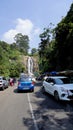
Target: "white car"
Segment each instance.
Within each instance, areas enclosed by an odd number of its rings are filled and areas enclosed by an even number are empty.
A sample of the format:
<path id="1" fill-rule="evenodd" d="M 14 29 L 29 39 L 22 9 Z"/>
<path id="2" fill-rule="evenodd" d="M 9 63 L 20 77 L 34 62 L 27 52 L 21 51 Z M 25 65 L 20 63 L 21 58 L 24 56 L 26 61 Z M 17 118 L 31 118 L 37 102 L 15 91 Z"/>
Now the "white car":
<path id="1" fill-rule="evenodd" d="M 9 84 L 8 81 L 7 79 L 6 81 L 6 78 L 2 76 L 0 76 L 0 87 L 3 91 L 6 87 L 7 89 Z"/>
<path id="2" fill-rule="evenodd" d="M 42 90 L 54 96 L 54 97 L 57 101 L 60 100 L 64 100 L 68 101 L 73 100 L 73 83 L 71 83 L 71 81 L 68 77 L 62 76 L 50 76 L 45 80 L 43 81 Z"/>

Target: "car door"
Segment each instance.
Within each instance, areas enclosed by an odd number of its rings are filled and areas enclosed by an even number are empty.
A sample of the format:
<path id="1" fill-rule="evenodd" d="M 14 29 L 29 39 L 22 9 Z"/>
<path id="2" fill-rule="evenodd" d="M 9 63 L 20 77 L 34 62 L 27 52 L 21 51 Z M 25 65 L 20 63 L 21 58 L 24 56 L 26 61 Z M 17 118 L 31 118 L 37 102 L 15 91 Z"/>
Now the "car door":
<path id="1" fill-rule="evenodd" d="M 50 93 L 50 78 L 48 78 L 45 80 L 45 84 L 44 84 L 46 92 Z"/>
<path id="2" fill-rule="evenodd" d="M 52 95 L 53 95 L 54 85 L 54 80 L 52 78 L 48 78 L 46 81 L 46 88 L 47 92 L 51 94 Z"/>
<path id="3" fill-rule="evenodd" d="M 50 88 L 50 94 L 53 95 L 54 91 L 55 83 L 54 79 L 51 78 L 50 81 L 50 86 L 49 84 Z"/>

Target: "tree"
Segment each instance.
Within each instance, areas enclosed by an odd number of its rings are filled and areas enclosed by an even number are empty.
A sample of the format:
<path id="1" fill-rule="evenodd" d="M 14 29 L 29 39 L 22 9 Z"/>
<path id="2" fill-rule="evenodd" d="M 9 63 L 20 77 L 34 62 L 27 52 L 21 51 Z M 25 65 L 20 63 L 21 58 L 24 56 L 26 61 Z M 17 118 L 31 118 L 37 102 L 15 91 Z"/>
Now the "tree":
<path id="1" fill-rule="evenodd" d="M 31 55 L 35 55 L 38 51 L 36 48 L 32 48 L 31 53 Z"/>
<path id="2" fill-rule="evenodd" d="M 19 33 L 15 35 L 14 39 L 16 42 L 16 44 L 20 51 L 24 53 L 24 54 L 28 54 L 29 44 L 29 37 L 27 35 L 23 35 L 20 33 Z"/>
<path id="3" fill-rule="evenodd" d="M 40 35 L 41 41 L 39 45 L 39 51 L 40 61 L 39 59 L 40 64 L 40 68 L 42 72 L 46 71 L 47 70 L 54 70 L 58 71 L 70 69 L 73 69 L 73 4 L 72 4 L 69 11 L 68 12 L 66 16 L 66 17 L 63 18 L 60 23 L 58 23 L 56 28 L 54 29 L 53 30 L 54 37 L 53 37 L 51 41 L 50 40 L 50 33 L 53 31 L 51 31 L 48 29 L 47 29 Z"/>
<path id="4" fill-rule="evenodd" d="M 9 68 L 10 72 L 10 75 L 8 76 L 13 77 L 19 77 L 20 73 L 25 70 L 25 68 L 23 64 L 19 62 L 14 63 L 16 62 L 14 62 L 12 63 L 11 64 Z"/>
<path id="5" fill-rule="evenodd" d="M 21 59 L 20 55 L 21 55 L 20 51 L 18 51 L 18 50 L 15 43 L 11 44 L 9 44 L 3 41 L 0 41 L 0 75 L 7 76 L 7 77 L 12 76 L 10 77 L 15 76 L 19 76 L 20 72 L 21 71 L 25 70 L 25 68 L 23 64 L 21 63 Z"/>
<path id="6" fill-rule="evenodd" d="M 57 66 L 58 66 L 60 70 L 69 69 L 73 69 L 73 4 L 72 4 L 69 11 L 68 12 L 65 18 L 64 17 L 60 23 L 59 23 L 55 29 L 55 35 L 56 33 L 55 38 L 56 42 L 55 43 L 55 50 L 54 50 L 56 54 Z"/>
<path id="7" fill-rule="evenodd" d="M 42 72 L 48 71 L 48 68 L 49 68 L 48 65 L 50 63 L 48 62 L 47 53 L 48 52 L 49 44 L 50 44 L 50 37 L 52 33 L 52 29 L 49 27 L 48 28 L 44 28 L 44 32 L 42 34 L 41 33 L 39 37 L 40 37 L 41 40 L 41 42 L 39 43 L 39 49 L 38 49 L 38 52 L 39 52 L 39 57 L 40 57 L 40 60 L 39 60 L 39 67 Z M 49 53 L 48 54 L 49 54 Z M 47 64 L 48 63 L 48 64 Z"/>

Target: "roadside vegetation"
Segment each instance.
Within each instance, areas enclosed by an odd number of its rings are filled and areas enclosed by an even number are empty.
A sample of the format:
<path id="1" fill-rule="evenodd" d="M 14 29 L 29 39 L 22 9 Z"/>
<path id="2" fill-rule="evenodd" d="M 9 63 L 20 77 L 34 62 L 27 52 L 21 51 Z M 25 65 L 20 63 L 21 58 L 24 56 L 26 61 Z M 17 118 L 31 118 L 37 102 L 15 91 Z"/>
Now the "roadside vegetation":
<path id="1" fill-rule="evenodd" d="M 66 16 L 62 18 L 61 22 L 57 24 L 58 25 L 54 28 L 53 29 L 53 24 L 50 24 L 48 28 L 44 28 L 43 32 L 44 33 L 40 34 L 40 38 L 41 42 L 39 44 L 39 63 L 40 73 L 42 73 L 56 70 L 57 71 L 69 70 L 73 70 L 73 4 L 72 4 L 69 11 L 68 12 Z"/>
<path id="2" fill-rule="evenodd" d="M 10 45 L 2 41 L 0 41 L 0 75 L 7 76 L 7 77 L 12 76 L 16 76 L 16 78 L 19 74 L 20 70 L 24 70 L 24 68 L 20 62 L 20 59 L 19 61 L 20 57 L 20 51 L 19 53 L 18 48 L 17 50 L 14 46 L 14 44 L 12 44 Z"/>

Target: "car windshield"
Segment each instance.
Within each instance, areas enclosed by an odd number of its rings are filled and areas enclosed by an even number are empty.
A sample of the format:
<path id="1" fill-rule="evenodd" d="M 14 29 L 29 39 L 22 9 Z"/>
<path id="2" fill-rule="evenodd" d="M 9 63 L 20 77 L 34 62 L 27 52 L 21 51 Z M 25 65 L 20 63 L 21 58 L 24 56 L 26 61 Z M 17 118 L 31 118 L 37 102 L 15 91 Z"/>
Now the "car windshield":
<path id="1" fill-rule="evenodd" d="M 71 82 L 69 78 L 58 78 L 55 80 L 56 84 L 70 84 Z"/>
<path id="2" fill-rule="evenodd" d="M 19 81 L 22 82 L 27 82 L 32 81 L 28 78 L 30 77 L 26 78 L 20 78 Z"/>

